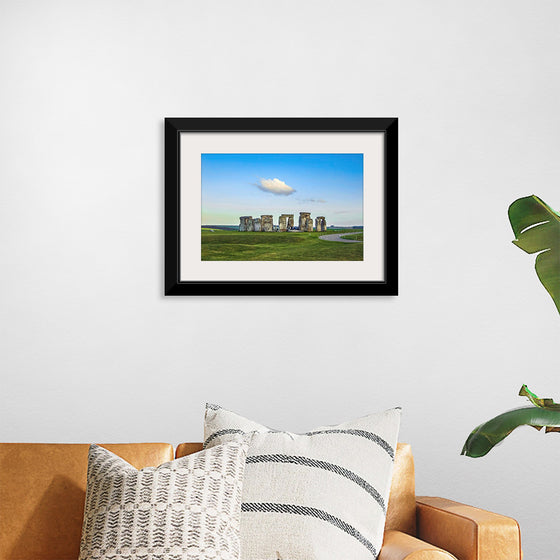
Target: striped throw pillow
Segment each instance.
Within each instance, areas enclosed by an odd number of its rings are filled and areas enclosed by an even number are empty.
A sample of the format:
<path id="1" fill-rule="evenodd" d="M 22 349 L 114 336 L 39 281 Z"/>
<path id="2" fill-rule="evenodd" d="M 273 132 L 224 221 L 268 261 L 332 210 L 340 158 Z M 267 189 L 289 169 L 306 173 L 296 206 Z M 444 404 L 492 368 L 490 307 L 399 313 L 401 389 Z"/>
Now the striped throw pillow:
<path id="1" fill-rule="evenodd" d="M 118 456 L 100 446 L 92 445 L 89 451 L 86 499 L 79 560 L 239 560 L 239 531 L 241 491 L 247 448 L 247 442 L 235 441 L 154 467 L 138 470 Z"/>
<path id="2" fill-rule="evenodd" d="M 382 543 L 386 512 L 401 412 L 400 407 L 333 426 L 323 426 L 303 434 L 274 430 L 210 403 L 206 408 L 205 423 L 205 448 L 217 445 L 243 434 L 253 432 L 248 454 L 243 487 L 241 523 L 241 560 L 329 560 L 333 559 L 376 560 Z"/>

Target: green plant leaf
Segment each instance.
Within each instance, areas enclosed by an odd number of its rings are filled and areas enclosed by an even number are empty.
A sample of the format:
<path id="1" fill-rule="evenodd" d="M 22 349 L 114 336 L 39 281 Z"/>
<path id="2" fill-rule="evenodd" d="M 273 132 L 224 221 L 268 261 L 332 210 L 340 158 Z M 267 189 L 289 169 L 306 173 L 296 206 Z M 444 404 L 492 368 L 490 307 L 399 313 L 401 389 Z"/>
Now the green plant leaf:
<path id="1" fill-rule="evenodd" d="M 513 430 L 522 425 L 528 425 L 540 430 L 545 427 L 547 432 L 555 432 L 560 431 L 560 410 L 529 406 L 508 411 L 482 424 L 473 430 L 464 444 L 461 454 L 475 458 L 484 456 L 497 444 L 507 437 Z"/>
<path id="2" fill-rule="evenodd" d="M 555 403 L 551 398 L 540 398 L 523 384 L 518 395 L 527 397 L 533 405 L 508 411 L 480 425 L 472 431 L 464 445 L 461 454 L 473 457 L 481 457 L 487 454 L 495 445 L 503 440 L 516 428 L 522 425 L 528 425 L 540 430 L 544 427 L 546 432 L 560 432 L 560 404 Z"/>
<path id="3" fill-rule="evenodd" d="M 512 242 L 526 252 L 530 254 L 538 252 L 535 263 L 535 268 L 540 281 L 551 296 L 560 314 L 560 215 L 534 194 L 514 201 L 508 209 L 508 215 L 516 239 Z"/>
<path id="4" fill-rule="evenodd" d="M 553 399 L 549 398 L 540 398 L 535 394 L 531 392 L 525 384 L 523 384 L 519 392 L 519 396 L 524 396 L 528 398 L 534 406 L 547 409 L 554 410 L 560 410 L 560 404 L 555 403 Z"/>

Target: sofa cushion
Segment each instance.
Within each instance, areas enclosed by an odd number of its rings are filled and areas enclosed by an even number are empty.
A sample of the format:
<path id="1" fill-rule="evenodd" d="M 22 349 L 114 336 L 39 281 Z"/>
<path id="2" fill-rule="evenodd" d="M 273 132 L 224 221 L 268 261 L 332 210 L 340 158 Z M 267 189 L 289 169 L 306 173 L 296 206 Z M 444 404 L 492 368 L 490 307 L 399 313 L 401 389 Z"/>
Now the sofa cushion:
<path id="1" fill-rule="evenodd" d="M 410 444 L 398 443 L 396 451 L 394 464 L 385 526 L 385 530 L 393 530 L 402 532 L 414 536 L 416 535 L 416 511 L 415 478 L 414 462 Z"/>
<path id="2" fill-rule="evenodd" d="M 239 556 L 239 525 L 242 482 L 248 443 L 235 441 L 154 467 L 139 470 L 109 451 L 95 445 L 91 445 L 89 453 L 86 500 L 79 560 L 111 559 L 164 560 L 201 560 L 212 559 L 237 560 Z"/>
<path id="3" fill-rule="evenodd" d="M 400 409 L 393 409 L 334 426 L 323 426 L 301 435 L 272 429 L 214 405 L 207 405 L 205 421 L 205 447 L 211 447 L 244 433 L 254 432 L 248 453 L 243 492 L 241 523 L 242 558 L 246 560 L 281 559 L 298 560 L 321 560 L 325 558 L 351 558 L 355 560 L 375 560 L 381 546 L 400 418 Z"/>
<path id="4" fill-rule="evenodd" d="M 0 448 L 0 560 L 75 560 L 79 553 L 85 494 L 89 444 L 15 443 L 1 443 Z M 173 446 L 165 443 L 124 443 L 103 445 L 138 468 L 156 466 L 173 458 Z"/>

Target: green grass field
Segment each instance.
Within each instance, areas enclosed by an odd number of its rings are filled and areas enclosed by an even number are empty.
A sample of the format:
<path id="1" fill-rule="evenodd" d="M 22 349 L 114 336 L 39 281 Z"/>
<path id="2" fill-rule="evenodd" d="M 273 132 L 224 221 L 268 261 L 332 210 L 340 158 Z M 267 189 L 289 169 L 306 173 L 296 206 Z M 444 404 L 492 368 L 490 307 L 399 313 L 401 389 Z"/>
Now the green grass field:
<path id="1" fill-rule="evenodd" d="M 319 236 L 327 234 L 346 232 L 363 237 L 361 230 L 343 229 L 324 232 L 245 232 L 201 229 L 201 260 L 208 261 L 363 261 L 363 243 L 344 243 L 320 240 Z"/>
<path id="2" fill-rule="evenodd" d="M 356 233 L 358 234 L 344 235 L 343 238 L 345 239 L 359 241 L 363 242 L 363 233 Z"/>

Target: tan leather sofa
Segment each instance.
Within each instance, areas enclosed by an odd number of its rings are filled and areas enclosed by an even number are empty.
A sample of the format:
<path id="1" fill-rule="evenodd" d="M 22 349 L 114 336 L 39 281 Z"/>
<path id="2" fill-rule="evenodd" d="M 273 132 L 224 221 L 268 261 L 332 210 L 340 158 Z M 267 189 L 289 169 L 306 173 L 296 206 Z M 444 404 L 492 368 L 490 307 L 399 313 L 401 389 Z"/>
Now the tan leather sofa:
<path id="1" fill-rule="evenodd" d="M 86 481 L 88 444 L 49 444 L 3 443 L 0 447 L 0 560 L 76 560 L 78 556 Z M 441 498 L 415 497 L 414 465 L 410 445 L 398 444 L 383 546 L 379 556 L 380 560 L 521 560 L 520 533 L 516 520 Z M 142 443 L 138 444 L 109 444 L 104 446 L 138 468 L 158 465 L 174 458 L 173 446 L 163 443 Z M 179 457 L 201 450 L 201 443 L 183 443 L 178 446 L 174 456 Z"/>

